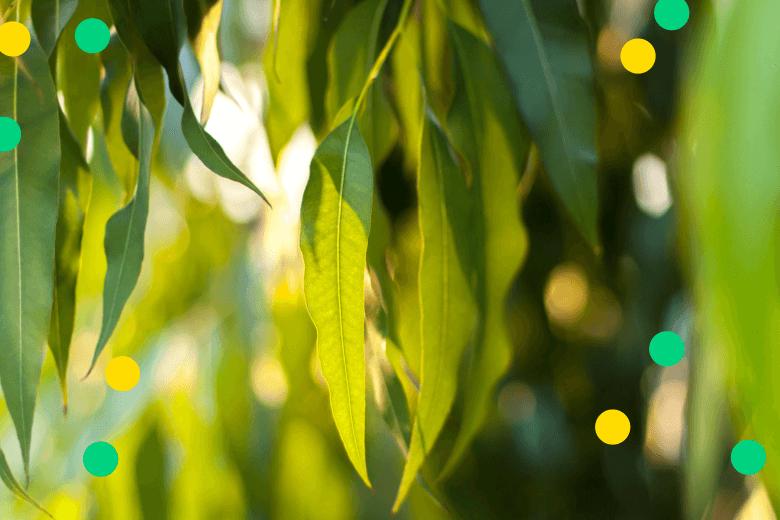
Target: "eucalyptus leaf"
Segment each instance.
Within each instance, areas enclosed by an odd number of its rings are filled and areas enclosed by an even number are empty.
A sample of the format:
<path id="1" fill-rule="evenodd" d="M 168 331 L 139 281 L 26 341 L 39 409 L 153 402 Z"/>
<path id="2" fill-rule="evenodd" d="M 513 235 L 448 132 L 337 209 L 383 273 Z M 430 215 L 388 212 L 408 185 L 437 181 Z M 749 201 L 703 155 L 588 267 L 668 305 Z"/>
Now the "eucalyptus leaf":
<path id="1" fill-rule="evenodd" d="M 64 27 L 67 25 L 70 19 L 76 11 L 79 0 L 32 0 L 31 10 L 32 22 L 40 44 L 47 56 L 50 56 Z"/>
<path id="2" fill-rule="evenodd" d="M 592 66 L 588 52 L 587 29 L 574 0 L 480 0 L 486 23 L 495 41 L 496 48 L 512 84 L 515 97 L 523 117 L 540 149 L 544 166 L 552 184 L 578 228 L 592 246 L 598 247 L 598 200 L 597 177 L 598 154 L 596 144 L 597 127 L 595 94 Z"/>
<path id="3" fill-rule="evenodd" d="M 55 518 L 29 495 L 15 479 L 5 456 L 2 450 L 0 450 L 0 479 L 8 488 L 15 495 L 26 501 L 51 519 Z"/>
<path id="4" fill-rule="evenodd" d="M 200 65 L 204 86 L 204 94 L 200 122 L 205 125 L 211 112 L 220 84 L 220 59 L 217 44 L 217 37 L 223 6 L 223 0 L 184 0 L 184 9 L 187 21 L 189 39 L 196 57 Z"/>
<path id="5" fill-rule="evenodd" d="M 20 444 L 25 473 L 29 475 L 30 452 L 33 419 L 52 306 L 55 241 L 55 228 L 57 219 L 60 152 L 58 104 L 45 53 L 33 36 L 28 50 L 18 59 L 0 55 L 0 116 L 13 118 L 21 127 L 21 141 L 13 150 L 0 153 L 0 275 L 0 381 L 7 406 L 14 423 Z"/>
<path id="6" fill-rule="evenodd" d="M 334 419 L 349 458 L 366 484 L 370 487 L 365 460 L 365 367 L 363 282 L 372 202 L 373 176 L 368 148 L 353 117 L 327 135 L 317 149 L 311 164 L 309 180 L 304 193 L 301 214 L 301 248 L 305 264 L 304 284 L 307 306 L 317 331 L 317 346 L 323 374 L 328 384 Z"/>
<path id="7" fill-rule="evenodd" d="M 465 180 L 446 138 L 431 113 L 427 112 L 423 124 L 418 175 L 418 190 L 419 216 L 422 239 L 419 281 L 421 345 L 421 386 L 409 455 L 393 510 L 398 510 L 426 456 L 430 452 L 444 425 L 457 391 L 458 370 L 463 352 L 474 328 L 477 312 L 476 305 L 468 281 L 472 266 L 469 239 L 471 228 L 470 199 Z"/>

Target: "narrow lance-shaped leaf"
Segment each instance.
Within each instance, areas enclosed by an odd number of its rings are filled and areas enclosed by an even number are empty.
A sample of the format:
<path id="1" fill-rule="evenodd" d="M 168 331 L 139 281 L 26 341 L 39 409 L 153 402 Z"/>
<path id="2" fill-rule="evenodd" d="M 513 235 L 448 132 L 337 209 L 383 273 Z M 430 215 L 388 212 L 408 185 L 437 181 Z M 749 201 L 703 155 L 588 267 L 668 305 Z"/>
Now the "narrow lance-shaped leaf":
<path id="1" fill-rule="evenodd" d="M 15 495 L 26 501 L 50 518 L 54 518 L 51 514 L 42 507 L 38 502 L 33 499 L 17 481 L 14 477 L 6 458 L 2 450 L 0 450 L 0 479 L 8 488 Z"/>
<path id="2" fill-rule="evenodd" d="M 301 248 L 305 264 L 304 283 L 307 306 L 317 330 L 317 346 L 323 374 L 328 384 L 333 416 L 349 458 L 366 484 L 370 487 L 365 460 L 365 369 L 363 281 L 372 203 L 373 177 L 368 149 L 355 122 L 355 118 L 351 118 L 330 133 L 318 147 L 311 164 L 309 180 L 304 193 L 301 217 Z"/>
<path id="3" fill-rule="evenodd" d="M 163 0 L 151 2 L 144 0 L 130 0 L 131 12 L 136 26 L 147 47 L 165 69 L 168 75 L 170 90 L 174 97 L 184 108 L 181 123 L 182 132 L 191 149 L 204 165 L 219 175 L 244 185 L 268 202 L 263 194 L 250 179 L 233 164 L 217 141 L 204 130 L 194 112 L 183 76 L 179 60 L 179 54 L 186 38 L 186 23 L 181 0 Z"/>
<path id="4" fill-rule="evenodd" d="M 32 0 L 31 10 L 32 22 L 39 40 L 40 44 L 47 56 L 51 55 L 53 50 L 62 31 L 76 11 L 79 0 Z"/>
<path id="5" fill-rule="evenodd" d="M 186 15 L 189 38 L 196 57 L 200 65 L 204 86 L 204 91 L 200 122 L 205 125 L 209 117 L 216 96 L 219 89 L 220 79 L 220 60 L 217 43 L 217 37 L 223 6 L 223 0 L 184 0 L 184 8 Z"/>
<path id="6" fill-rule="evenodd" d="M 141 271 L 144 254 L 144 237 L 149 208 L 149 192 L 150 172 L 155 131 L 153 121 L 146 106 L 141 102 L 133 78 L 128 89 L 122 124 L 122 129 L 128 146 L 139 162 L 138 181 L 134 198 L 107 221 L 104 244 L 107 262 L 107 268 L 103 293 L 103 313 L 101 330 L 90 368 L 91 373 L 100 354 L 107 343 L 119 320 L 123 308 L 136 284 Z"/>
<path id="7" fill-rule="evenodd" d="M 465 180 L 445 136 L 429 111 L 424 120 L 419 154 L 418 183 L 419 220 L 422 240 L 419 281 L 421 345 L 421 386 L 409 455 L 393 510 L 398 510 L 426 456 L 431 450 L 445 422 L 456 394 L 458 370 L 463 351 L 474 328 L 477 310 L 468 282 L 468 276 L 472 269 L 469 247 L 471 203 Z"/>
<path id="8" fill-rule="evenodd" d="M 496 48 L 511 81 L 515 97 L 523 117 L 540 149 L 544 166 L 552 184 L 575 223 L 592 246 L 598 246 L 598 193 L 597 189 L 596 106 L 592 67 L 587 48 L 587 29 L 574 0 L 480 0 L 486 23 L 495 40 Z"/>
<path id="9" fill-rule="evenodd" d="M 52 303 L 56 220 L 58 207 L 58 185 L 60 156 L 58 103 L 45 54 L 33 35 L 29 49 L 17 59 L 0 55 L 0 116 L 14 119 L 21 129 L 21 140 L 15 149 L 0 153 L 0 381 L 8 409 L 14 423 L 20 444 L 25 473 L 29 475 L 30 450 L 33 420 Z M 23 64 L 29 75 L 20 70 Z"/>
<path id="10" fill-rule="evenodd" d="M 464 409 L 460 429 L 450 456 L 442 472 L 442 478 L 455 468 L 483 424 L 491 405 L 496 384 L 509 367 L 512 349 L 506 323 L 508 292 L 527 251 L 527 234 L 520 220 L 520 211 L 516 194 L 522 161 L 528 149 L 528 143 L 524 140 L 515 111 L 507 108 L 514 107 L 498 63 L 486 45 L 467 31 L 450 22 L 450 32 L 463 77 L 464 103 L 454 105 L 454 109 L 466 109 L 469 125 L 451 134 L 461 136 L 456 146 L 463 151 L 470 142 L 474 154 L 471 159 L 473 197 L 476 205 L 473 250 L 481 253 L 474 256 L 477 277 L 476 298 L 481 317 L 471 368 L 466 385 Z M 448 126 L 455 126 L 460 115 L 452 112 L 448 118 Z"/>

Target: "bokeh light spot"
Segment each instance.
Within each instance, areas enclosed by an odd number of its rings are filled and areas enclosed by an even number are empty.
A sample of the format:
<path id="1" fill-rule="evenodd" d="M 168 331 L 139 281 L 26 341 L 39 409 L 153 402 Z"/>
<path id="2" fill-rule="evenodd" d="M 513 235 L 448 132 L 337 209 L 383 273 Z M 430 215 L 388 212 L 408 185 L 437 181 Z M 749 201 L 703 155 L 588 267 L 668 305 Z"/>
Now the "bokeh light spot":
<path id="1" fill-rule="evenodd" d="M 85 52 L 92 54 L 100 52 L 105 49 L 108 44 L 110 37 L 110 32 L 106 24 L 101 20 L 94 18 L 88 18 L 79 23 L 75 32 L 75 37 L 78 47 Z"/>
<path id="2" fill-rule="evenodd" d="M 105 376 L 107 384 L 114 390 L 123 392 L 130 390 L 136 386 L 140 377 L 140 370 L 138 364 L 131 358 L 124 356 L 120 356 L 113 359 L 106 365 Z"/>
<path id="3" fill-rule="evenodd" d="M 603 412 L 596 420 L 595 429 L 597 435 L 600 440 L 606 444 L 615 445 L 622 443 L 628 437 L 630 430 L 630 421 L 624 413 L 618 410 L 612 409 Z"/>
<path id="4" fill-rule="evenodd" d="M 673 31 L 682 28 L 688 21 L 690 13 L 689 8 L 685 0 L 659 0 L 654 9 L 654 14 L 657 24 L 667 30 Z"/>
<path id="5" fill-rule="evenodd" d="M 655 50 L 651 43 L 643 39 L 638 38 L 628 41 L 622 48 L 620 58 L 625 69 L 634 74 L 642 74 L 650 70 L 654 64 L 656 57 Z"/>
<path id="6" fill-rule="evenodd" d="M 743 440 L 734 447 L 731 454 L 731 460 L 732 464 L 737 471 L 744 475 L 752 475 L 760 471 L 766 463 L 766 453 L 763 447 L 759 442 L 752 440 Z"/>
<path id="7" fill-rule="evenodd" d="M 650 354 L 653 361 L 662 366 L 668 367 L 674 365 L 680 361 L 684 354 L 684 344 L 682 339 L 676 333 L 669 331 L 665 331 L 657 334 L 652 338 L 649 348 Z"/>
<path id="8" fill-rule="evenodd" d="M 21 137 L 21 131 L 19 125 L 13 119 L 6 117 L 0 117 L 0 152 L 6 152 L 14 149 L 19 144 Z"/>
<path id="9" fill-rule="evenodd" d="M 85 451 L 83 457 L 83 463 L 86 470 L 94 476 L 99 477 L 107 476 L 114 472 L 118 465 L 118 454 L 115 448 L 109 443 L 100 441 L 89 445 Z"/>
<path id="10" fill-rule="evenodd" d="M 7 56 L 15 57 L 24 53 L 29 47 L 31 41 L 31 37 L 28 29 L 22 24 L 18 22 L 13 21 L 4 23 L 0 27 L 0 52 Z"/>

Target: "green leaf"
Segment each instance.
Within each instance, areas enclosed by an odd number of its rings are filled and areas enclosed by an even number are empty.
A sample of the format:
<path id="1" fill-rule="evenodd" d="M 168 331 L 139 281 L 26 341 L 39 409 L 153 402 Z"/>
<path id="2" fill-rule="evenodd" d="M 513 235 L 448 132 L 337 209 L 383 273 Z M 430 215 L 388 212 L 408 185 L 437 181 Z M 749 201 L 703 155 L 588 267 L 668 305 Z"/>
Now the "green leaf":
<path id="1" fill-rule="evenodd" d="M 143 0 L 130 0 L 131 12 L 136 26 L 146 45 L 167 72 L 170 90 L 174 97 L 184 108 L 181 123 L 182 132 L 191 149 L 204 165 L 222 177 L 232 180 L 246 186 L 268 202 L 263 193 L 233 164 L 217 141 L 204 130 L 193 110 L 179 61 L 179 55 L 186 37 L 186 23 L 181 0 L 163 0 L 151 2 Z"/>
<path id="2" fill-rule="evenodd" d="M 51 518 L 55 518 L 34 500 L 15 479 L 5 456 L 2 450 L 0 450 L 0 479 L 8 488 L 13 494 L 26 501 L 46 515 Z"/>
<path id="3" fill-rule="evenodd" d="M 50 56 L 63 29 L 76 11 L 79 0 L 33 0 L 31 7 L 32 22 L 40 44 L 47 56 Z"/>
<path id="4" fill-rule="evenodd" d="M 319 16 L 322 0 L 279 0 L 279 17 L 273 37 L 275 45 L 267 45 L 263 59 L 269 97 L 268 105 L 265 117 L 265 125 L 273 158 L 277 164 L 282 150 L 296 131 L 311 115 L 307 61 L 321 23 Z"/>
<path id="5" fill-rule="evenodd" d="M 780 195 L 780 153 L 777 146 L 780 124 L 777 114 L 780 96 L 780 70 L 767 64 L 765 57 L 780 53 L 780 36 L 773 22 L 780 14 L 780 4 L 769 0 L 733 4 L 724 27 L 708 27 L 703 40 L 696 43 L 701 52 L 685 90 L 680 133 L 676 183 L 682 224 L 680 245 L 684 248 L 696 313 L 698 347 L 705 358 L 719 360 L 725 373 L 710 367 L 712 381 L 731 386 L 732 422 L 737 432 L 752 431 L 752 439 L 762 444 L 768 456 L 760 475 L 776 511 L 780 511 L 780 465 L 775 455 L 780 448 L 776 433 L 780 422 L 774 409 L 780 390 L 776 376 L 777 354 L 780 343 L 780 292 L 778 288 L 778 202 Z M 710 490 L 714 483 L 698 456 L 694 461 L 702 473 L 688 478 L 704 479 Z M 711 451 L 710 443 L 701 448 L 701 439 L 719 440 L 715 434 L 708 438 L 697 435 L 695 448 Z M 709 407 L 706 412 L 715 420 L 717 408 Z M 697 497 L 697 507 L 708 497 Z M 699 420 L 691 424 L 701 428 Z M 703 415 L 699 406 L 693 410 Z"/>
<path id="6" fill-rule="evenodd" d="M 359 95 L 371 71 L 377 52 L 379 34 L 382 18 L 387 6 L 387 0 L 369 0 L 359 4 L 351 10 L 341 22 L 329 45 L 328 54 L 328 75 L 329 81 L 326 93 L 326 110 L 330 128 L 335 127 L 351 114 L 354 102 Z M 398 137 L 397 123 L 384 93 L 378 84 L 371 87 L 367 95 L 366 105 L 358 121 L 362 134 L 365 138 L 374 167 L 378 168 L 390 153 Z"/>
<path id="7" fill-rule="evenodd" d="M 217 44 L 217 37 L 223 6 L 223 0 L 184 0 L 184 10 L 186 14 L 189 38 L 195 54 L 200 66 L 204 84 L 204 94 L 200 122 L 205 125 L 208 119 L 219 88 L 220 80 L 220 59 Z"/>
<path id="8" fill-rule="evenodd" d="M 307 305 L 317 331 L 317 345 L 323 373 L 328 385 L 334 419 L 349 458 L 366 484 L 370 487 L 365 460 L 365 367 L 363 282 L 372 204 L 373 176 L 368 148 L 355 123 L 355 118 L 351 118 L 330 133 L 318 147 L 311 164 L 309 180 L 304 193 L 301 214 L 301 247 L 305 265 L 304 285 Z"/>
<path id="9" fill-rule="evenodd" d="M 138 182 L 133 199 L 109 219 L 107 223 L 104 243 L 107 263 L 107 270 L 104 285 L 102 326 L 88 374 L 92 371 L 100 354 L 106 345 L 119 320 L 123 308 L 134 288 L 140 275 L 144 253 L 144 237 L 149 208 L 149 192 L 150 172 L 155 131 L 151 115 L 141 99 L 133 78 L 128 89 L 123 118 L 123 131 L 127 128 L 129 122 L 134 121 L 134 128 L 138 129 L 138 137 L 129 143 L 138 142 L 138 148 L 130 150 L 139 162 Z"/>
<path id="10" fill-rule="evenodd" d="M 81 265 L 81 248 L 85 218 L 90 199 L 92 178 L 86 164 L 82 163 L 81 150 L 75 138 L 71 133 L 64 116 L 60 111 L 59 121 L 61 152 L 58 217 L 56 231 L 54 278 L 54 290 L 48 341 L 58 372 L 63 398 L 63 404 L 66 414 L 68 405 L 67 369 L 76 311 L 76 286 Z"/>
<path id="11" fill-rule="evenodd" d="M 509 367 L 512 351 L 506 320 L 508 293 L 527 251 L 527 233 L 520 220 L 520 211 L 516 193 L 523 160 L 529 147 L 522 134 L 519 122 L 513 110 L 506 110 L 513 104 L 499 64 L 486 45 L 467 31 L 454 24 L 450 24 L 450 32 L 462 72 L 465 103 L 460 106 L 468 109 L 469 126 L 451 134 L 462 136 L 456 147 L 462 150 L 466 143 L 474 143 L 475 155 L 471 168 L 473 177 L 472 188 L 476 208 L 473 250 L 482 253 L 475 255 L 476 275 L 476 299 L 481 318 L 465 392 L 465 400 L 461 427 L 449 458 L 442 472 L 443 478 L 455 468 L 473 439 L 482 427 L 492 402 L 495 386 Z M 465 118 L 452 118 L 448 125 Z"/>
<path id="12" fill-rule="evenodd" d="M 598 154 L 596 146 L 597 124 L 593 73 L 587 45 L 587 28 L 580 16 L 575 0 L 520 0 L 513 2 L 498 0 L 480 0 L 486 23 L 495 41 L 496 48 L 513 86 L 513 91 L 523 117 L 540 149 L 544 166 L 552 184 L 578 228 L 592 246 L 598 247 L 598 200 L 597 177 Z"/>
<path id="13" fill-rule="evenodd" d="M 465 180 L 444 134 L 431 114 L 427 113 L 423 123 L 418 174 L 418 193 L 419 217 L 422 240 L 419 281 L 421 345 L 421 386 L 409 455 L 393 510 L 398 510 L 426 456 L 431 450 L 447 418 L 456 394 L 458 371 L 462 354 L 474 328 L 477 310 L 468 282 L 468 275 L 472 269 L 469 248 L 471 202 Z"/>
<path id="14" fill-rule="evenodd" d="M 135 463 L 135 480 L 138 491 L 138 499 L 143 518 L 168 518 L 168 512 L 170 508 L 170 495 L 166 481 L 165 440 L 161 431 L 161 425 L 155 419 L 150 426 L 138 449 L 138 453 Z"/>
<path id="15" fill-rule="evenodd" d="M 0 116 L 13 118 L 21 127 L 21 141 L 14 150 L 0 153 L 0 277 L 0 381 L 5 399 L 19 439 L 25 471 L 29 475 L 30 450 L 33 420 L 38 387 L 44 356 L 52 303 L 56 220 L 58 208 L 58 183 L 60 156 L 58 103 L 45 54 L 33 36 L 27 51 L 17 59 L 0 55 Z M 30 76 L 20 70 L 23 65 Z"/>

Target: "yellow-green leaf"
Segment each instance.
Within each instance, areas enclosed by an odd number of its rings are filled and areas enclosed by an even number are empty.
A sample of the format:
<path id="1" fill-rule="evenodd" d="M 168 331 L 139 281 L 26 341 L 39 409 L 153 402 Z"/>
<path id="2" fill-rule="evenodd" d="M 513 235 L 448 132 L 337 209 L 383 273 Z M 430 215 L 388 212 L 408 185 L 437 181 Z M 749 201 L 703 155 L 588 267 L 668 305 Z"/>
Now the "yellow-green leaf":
<path id="1" fill-rule="evenodd" d="M 596 103 L 592 68 L 587 46 L 587 29 L 573 0 L 520 0 L 512 2 L 501 0 L 480 0 L 485 19 L 513 87 L 513 91 L 523 117 L 539 147 L 547 174 L 558 195 L 584 237 L 594 247 L 598 247 L 598 209 L 596 127 Z"/>
<path id="2" fill-rule="evenodd" d="M 365 463 L 365 367 L 363 282 L 372 204 L 373 176 L 368 149 L 353 117 L 330 133 L 319 146 L 311 163 L 310 177 L 304 193 L 301 216 L 301 248 L 305 262 L 304 283 L 307 306 L 317 330 L 317 345 L 323 373 L 328 385 L 334 419 L 349 458 L 366 484 L 370 486 Z"/>
<path id="3" fill-rule="evenodd" d="M 508 293 L 527 251 L 527 233 L 520 219 L 520 210 L 516 194 L 522 163 L 528 149 L 514 110 L 508 110 L 513 104 L 508 87 L 503 79 L 499 64 L 487 46 L 469 32 L 451 23 L 450 31 L 462 73 L 465 102 L 471 124 L 458 133 L 466 143 L 473 143 L 475 154 L 471 168 L 473 176 L 472 188 L 476 206 L 474 238 L 474 250 L 482 252 L 474 257 L 477 277 L 476 298 L 481 317 L 471 368 L 466 385 L 464 409 L 460 429 L 450 456 L 442 472 L 443 477 L 455 468 L 483 424 L 492 403 L 495 386 L 509 367 L 512 351 L 506 320 Z M 464 141 L 456 142 L 459 148 L 464 148 Z"/>
<path id="4" fill-rule="evenodd" d="M 54 518 L 51 514 L 42 507 L 39 503 L 34 500 L 16 480 L 11 470 L 4 453 L 0 449 L 0 479 L 8 488 L 15 495 L 26 501 L 50 518 Z"/>
<path id="5" fill-rule="evenodd" d="M 208 119 L 219 88 L 220 80 L 220 60 L 217 43 L 217 36 L 221 18 L 223 5 L 223 0 L 184 0 L 184 8 L 187 20 L 189 38 L 196 57 L 200 65 L 204 86 L 204 91 L 200 122 L 205 125 Z"/>
<path id="6" fill-rule="evenodd" d="M 33 36 L 29 48 L 18 59 L 0 55 L 0 116 L 14 119 L 21 127 L 21 141 L 13 150 L 0 153 L 0 381 L 7 406 L 14 423 L 20 444 L 25 473 L 29 475 L 30 450 L 34 412 L 52 306 L 55 236 L 58 206 L 58 187 L 60 156 L 58 104 L 46 56 Z M 22 65 L 29 74 L 21 72 Z"/>
<path id="7" fill-rule="evenodd" d="M 469 239 L 470 235 L 471 204 L 465 180 L 445 136 L 429 111 L 424 119 L 419 156 L 418 186 L 419 219 L 422 238 L 419 279 L 421 346 L 421 384 L 409 455 L 393 510 L 398 510 L 426 456 L 431 450 L 444 424 L 456 395 L 458 370 L 462 354 L 474 327 L 477 311 L 468 280 L 472 267 Z"/>

